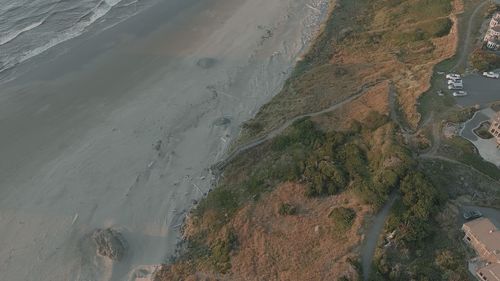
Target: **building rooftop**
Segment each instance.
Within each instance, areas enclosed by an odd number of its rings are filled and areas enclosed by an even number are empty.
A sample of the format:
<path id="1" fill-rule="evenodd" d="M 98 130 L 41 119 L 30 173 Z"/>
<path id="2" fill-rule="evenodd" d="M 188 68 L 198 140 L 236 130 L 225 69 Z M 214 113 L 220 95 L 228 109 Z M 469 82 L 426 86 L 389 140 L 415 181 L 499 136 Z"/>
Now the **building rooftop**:
<path id="1" fill-rule="evenodd" d="M 492 253 L 496 256 L 500 263 L 500 232 L 490 220 L 486 218 L 482 218 L 468 222 L 464 224 L 464 228 L 468 228 L 471 234 L 478 240 Z"/>
<path id="2" fill-rule="evenodd" d="M 486 266 L 478 270 L 477 273 L 483 280 L 492 281 L 500 281 L 500 264 L 496 263 L 492 263 L 492 264 Z"/>

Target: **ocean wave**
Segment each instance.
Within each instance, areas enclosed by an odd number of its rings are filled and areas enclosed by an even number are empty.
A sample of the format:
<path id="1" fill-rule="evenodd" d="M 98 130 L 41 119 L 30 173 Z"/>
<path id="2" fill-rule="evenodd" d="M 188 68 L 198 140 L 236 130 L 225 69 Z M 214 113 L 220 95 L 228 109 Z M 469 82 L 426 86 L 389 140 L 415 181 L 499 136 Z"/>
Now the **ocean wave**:
<path id="1" fill-rule="evenodd" d="M 78 36 L 84 33 L 87 28 L 107 14 L 111 9 L 123 0 L 102 0 L 86 14 L 79 19 L 76 24 L 66 30 L 48 41 L 47 43 L 22 53 L 7 61 L 2 62 L 0 68 L 0 72 L 7 70 L 23 62 L 48 50 L 53 47 Z M 0 46 L 13 40 L 21 34 L 39 26 L 45 22 L 46 18 L 45 18 L 40 21 L 32 24 L 20 30 L 11 33 L 6 36 L 0 38 Z"/>
<path id="2" fill-rule="evenodd" d="M 22 34 L 39 26 L 44 23 L 45 19 L 43 19 L 41 20 L 33 23 L 23 28 L 12 32 L 7 34 L 8 35 L 2 36 L 0 38 L 0 46 L 5 44 L 13 40 Z"/>
<path id="3" fill-rule="evenodd" d="M 108 13 L 111 9 L 122 1 L 123 0 L 101 0 L 91 11 L 81 17 L 79 21 L 81 23 L 89 25 L 93 23 Z"/>

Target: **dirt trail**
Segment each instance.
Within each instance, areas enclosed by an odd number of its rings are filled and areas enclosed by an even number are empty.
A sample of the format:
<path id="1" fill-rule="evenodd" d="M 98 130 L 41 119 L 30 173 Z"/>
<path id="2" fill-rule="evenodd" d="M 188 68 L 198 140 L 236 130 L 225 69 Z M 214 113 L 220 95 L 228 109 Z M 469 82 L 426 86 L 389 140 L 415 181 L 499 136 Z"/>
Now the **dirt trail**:
<path id="1" fill-rule="evenodd" d="M 212 169 L 216 174 L 220 173 L 232 160 L 241 154 L 248 150 L 260 145 L 265 142 L 274 138 L 280 134 L 289 127 L 296 121 L 306 117 L 313 117 L 321 115 L 330 112 L 334 111 L 358 98 L 364 94 L 366 90 L 382 82 L 383 81 L 377 81 L 364 84 L 355 94 L 348 98 L 325 109 L 315 112 L 302 114 L 295 117 L 289 120 L 284 123 L 279 127 L 269 132 L 265 135 L 250 142 L 242 145 L 235 149 L 223 160 L 214 165 Z"/>

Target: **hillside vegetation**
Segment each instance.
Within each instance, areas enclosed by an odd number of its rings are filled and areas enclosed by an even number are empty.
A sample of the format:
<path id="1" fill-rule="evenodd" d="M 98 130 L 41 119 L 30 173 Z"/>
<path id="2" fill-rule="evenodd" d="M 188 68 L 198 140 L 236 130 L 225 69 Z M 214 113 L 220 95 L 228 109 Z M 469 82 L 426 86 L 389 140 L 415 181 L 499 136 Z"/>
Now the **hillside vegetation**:
<path id="1" fill-rule="evenodd" d="M 402 243 L 419 245 L 431 237 L 435 214 L 446 199 L 421 170 L 413 152 L 407 148 L 398 122 L 391 119 L 390 91 L 394 91 L 405 122 L 413 126 L 420 120 L 415 105 L 419 96 L 428 86 L 434 64 L 452 55 L 455 49 L 455 28 L 451 0 L 340 0 L 315 44 L 299 63 L 281 92 L 269 103 L 262 108 L 255 118 L 244 125 L 240 144 L 262 135 L 295 116 L 324 109 L 356 93 L 363 95 L 335 112 L 298 120 L 277 137 L 236 157 L 226 168 L 216 188 L 192 210 L 186 224 L 180 254 L 171 265 L 165 265 L 157 276 L 157 280 L 355 280 L 360 279 L 359 250 L 367 218 L 385 203 L 392 194 L 400 194 L 402 199 L 396 204 L 402 214 L 391 219 L 391 226 L 400 230 Z M 432 276 L 441 274 L 442 269 L 436 266 Z M 391 274 L 380 269 L 377 276 Z M 390 268 L 392 262 L 386 258 L 385 265 Z"/>
<path id="2" fill-rule="evenodd" d="M 451 0 L 405 0 L 375 1 L 359 0 L 357 1 L 337 1 L 337 6 L 325 26 L 324 30 L 310 50 L 298 64 L 294 72 L 280 93 L 261 109 L 255 118 L 244 124 L 240 143 L 261 135 L 294 116 L 326 108 L 353 94 L 364 85 L 374 85 L 376 81 L 387 80 L 393 85 L 404 117 L 411 126 L 416 126 L 421 118 L 415 107 L 419 96 L 429 88 L 433 65 L 454 55 L 457 42 L 454 8 Z"/>

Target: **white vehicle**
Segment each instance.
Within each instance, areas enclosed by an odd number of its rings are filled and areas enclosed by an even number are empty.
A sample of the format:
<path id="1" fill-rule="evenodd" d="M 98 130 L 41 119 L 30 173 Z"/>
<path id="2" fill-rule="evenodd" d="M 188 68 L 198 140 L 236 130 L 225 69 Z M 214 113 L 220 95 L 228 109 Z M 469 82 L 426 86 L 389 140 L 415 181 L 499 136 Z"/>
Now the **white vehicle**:
<path id="1" fill-rule="evenodd" d="M 458 85 L 450 84 L 452 85 L 448 85 L 448 89 L 451 90 L 461 90 L 463 89 L 463 85 Z"/>
<path id="2" fill-rule="evenodd" d="M 500 74 L 499 73 L 491 72 L 483 72 L 483 76 L 490 78 L 498 79 L 500 76 Z"/>
<path id="3" fill-rule="evenodd" d="M 446 79 L 452 79 L 456 80 L 457 79 L 461 79 L 461 76 L 458 74 L 451 73 L 446 75 Z"/>
<path id="4" fill-rule="evenodd" d="M 448 84 L 463 84 L 463 80 L 459 79 L 455 80 L 448 80 Z"/>
<path id="5" fill-rule="evenodd" d="M 468 93 L 465 91 L 456 91 L 458 92 L 453 92 L 453 94 L 451 94 L 455 97 L 458 97 L 467 96 Z"/>

